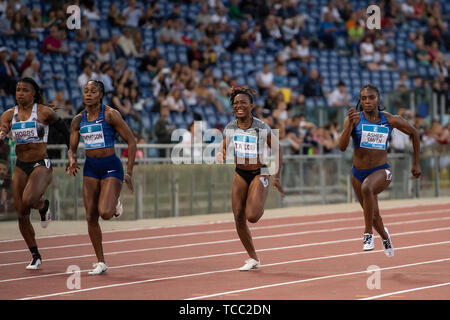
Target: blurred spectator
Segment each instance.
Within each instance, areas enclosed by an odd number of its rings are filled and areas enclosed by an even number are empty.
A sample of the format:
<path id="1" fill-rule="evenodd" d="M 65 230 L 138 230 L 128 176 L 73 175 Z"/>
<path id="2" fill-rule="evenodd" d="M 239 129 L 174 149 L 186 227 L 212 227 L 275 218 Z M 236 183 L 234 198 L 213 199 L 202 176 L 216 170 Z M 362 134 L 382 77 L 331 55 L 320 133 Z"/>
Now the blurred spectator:
<path id="1" fill-rule="evenodd" d="M 0 33 L 4 35 L 10 35 L 14 34 L 14 31 L 12 27 L 12 23 L 14 16 L 14 9 L 10 6 L 8 6 L 5 12 L 0 17 Z"/>
<path id="2" fill-rule="evenodd" d="M 371 38 L 372 37 L 366 36 L 363 41 L 360 45 L 360 59 L 363 64 L 368 68 L 372 70 L 376 68 L 376 64 L 374 64 L 375 47 Z"/>
<path id="3" fill-rule="evenodd" d="M 173 88 L 169 93 L 167 97 L 163 102 L 163 107 L 167 107 L 170 111 L 182 113 L 185 112 L 185 106 L 183 102 L 182 95 L 182 91 L 177 88 Z"/>
<path id="4" fill-rule="evenodd" d="M 28 18 L 29 24 L 30 24 L 31 32 L 35 33 L 44 31 L 44 26 L 42 20 L 42 16 L 40 8 L 36 7 L 32 9 L 31 14 Z"/>
<path id="5" fill-rule="evenodd" d="M 100 20 L 100 11 L 97 9 L 95 5 L 94 0 L 91 0 L 87 1 L 83 1 L 81 4 L 81 16 L 84 17 L 85 17 L 90 20 Z"/>
<path id="6" fill-rule="evenodd" d="M 410 85 L 408 75 L 407 73 L 403 71 L 403 72 L 400 73 L 400 77 L 399 81 L 394 84 L 394 88 L 397 89 L 402 85 L 405 87 L 403 88 L 409 89 L 410 87 Z"/>
<path id="7" fill-rule="evenodd" d="M 123 27 L 125 24 L 125 20 L 124 18 L 119 11 L 118 12 L 117 6 L 115 3 L 111 3 L 109 8 L 108 19 L 107 17 L 109 24 L 113 27 Z"/>
<path id="8" fill-rule="evenodd" d="M 309 77 L 304 85 L 303 91 L 303 95 L 306 97 L 322 97 L 323 93 L 318 71 L 315 69 L 311 69 L 310 74 L 309 72 Z"/>
<path id="9" fill-rule="evenodd" d="M 357 55 L 357 54 L 359 50 L 359 46 L 364 35 L 364 23 L 359 21 L 355 21 L 354 25 L 353 25 L 347 30 L 348 44 L 353 55 Z M 353 13 L 352 16 L 354 15 L 356 17 L 357 13 Z"/>
<path id="10" fill-rule="evenodd" d="M 251 15 L 243 13 L 240 8 L 240 0 L 231 0 L 229 6 L 228 15 L 230 18 L 231 19 L 248 19 L 246 20 L 252 19 Z"/>
<path id="11" fill-rule="evenodd" d="M 287 18 L 289 19 L 285 19 L 283 24 L 281 28 L 283 36 L 283 40 L 285 44 L 288 44 L 292 39 L 296 39 L 298 35 L 300 30 L 300 26 L 298 22 L 296 21 L 299 21 L 292 18 Z"/>
<path id="12" fill-rule="evenodd" d="M 243 20 L 245 21 L 241 21 L 239 25 L 239 29 L 235 32 L 234 37 L 231 43 L 228 47 L 227 50 L 231 52 L 242 53 L 248 53 L 250 52 L 249 41 L 249 36 L 248 25 L 247 21 Z"/>
<path id="13" fill-rule="evenodd" d="M 97 57 L 97 55 L 95 51 L 95 43 L 93 42 L 88 42 L 86 45 L 85 50 L 81 56 L 81 61 L 80 68 L 83 69 L 85 64 L 86 65 L 87 64 L 91 65 L 93 71 L 95 71 L 98 64 Z"/>
<path id="14" fill-rule="evenodd" d="M 155 123 L 154 132 L 158 144 L 166 144 L 171 143 L 171 135 L 173 130 L 175 130 L 175 126 L 171 125 L 167 120 L 170 113 L 169 108 L 165 107 L 162 107 L 160 113 L 161 115 L 159 120 Z M 159 157 L 164 157 L 168 156 L 165 149 L 159 149 Z"/>
<path id="15" fill-rule="evenodd" d="M 157 1 L 153 1 L 150 6 L 145 13 L 139 20 L 139 27 L 148 28 L 159 28 L 160 25 L 163 19 L 161 14 L 159 11 L 159 5 Z"/>
<path id="16" fill-rule="evenodd" d="M 16 81 L 20 79 L 20 74 L 21 76 L 20 69 L 18 59 L 18 55 L 19 55 L 17 50 L 13 50 L 10 52 L 10 56 L 8 62 L 12 75 L 12 76 Z"/>
<path id="17" fill-rule="evenodd" d="M 117 60 L 125 57 L 125 55 L 124 51 L 120 45 L 119 44 L 119 37 L 117 34 L 113 34 L 111 37 L 111 43 L 110 47 L 111 57 L 113 62 L 117 61 Z"/>
<path id="18" fill-rule="evenodd" d="M 264 21 L 262 26 L 261 29 L 262 38 L 265 40 L 271 38 L 275 40 L 282 40 L 282 32 L 279 25 L 281 18 L 277 19 L 274 15 L 268 15 Z"/>
<path id="19" fill-rule="evenodd" d="M 221 7 L 217 7 L 219 8 L 216 8 L 216 12 L 211 16 L 211 19 L 210 24 L 212 24 L 217 32 L 221 33 L 224 32 L 229 32 L 232 30 L 228 22 L 228 19 L 226 15 L 225 8 Z"/>
<path id="20" fill-rule="evenodd" d="M 404 2 L 400 5 L 401 7 L 401 11 L 406 19 L 414 19 L 415 17 L 414 13 L 413 0 L 404 0 Z"/>
<path id="21" fill-rule="evenodd" d="M 104 41 L 100 43 L 99 49 L 96 53 L 96 62 L 97 60 L 99 64 L 105 63 L 109 63 L 112 62 L 110 46 L 110 44 L 109 40 L 104 40 Z"/>
<path id="22" fill-rule="evenodd" d="M 30 50 L 29 50 L 25 52 L 25 57 L 20 67 L 20 74 L 22 74 L 25 69 L 31 65 L 31 63 L 34 59 L 35 55 L 34 51 Z"/>
<path id="23" fill-rule="evenodd" d="M 67 54 L 68 50 L 63 47 L 62 36 L 61 38 L 61 33 L 57 26 L 53 25 L 50 29 L 50 34 L 46 37 L 44 38 L 42 48 L 42 53 L 58 53 Z"/>
<path id="24" fill-rule="evenodd" d="M 160 41 L 165 44 L 181 44 L 183 43 L 182 38 L 182 34 L 179 28 L 179 24 L 175 21 L 170 19 L 168 19 L 163 22 L 163 26 L 160 31 L 159 34 L 159 41 Z"/>
<path id="25" fill-rule="evenodd" d="M 228 96 L 228 92 L 230 88 L 223 80 L 219 84 L 219 93 L 217 97 L 218 100 L 221 104 L 221 109 L 227 114 L 231 114 L 233 110 L 230 100 Z"/>
<path id="26" fill-rule="evenodd" d="M 19 10 L 14 12 L 13 18 L 11 22 L 11 27 L 13 31 L 16 36 L 22 36 L 27 37 L 34 36 L 31 32 L 31 28 L 29 20 L 26 17 L 26 15 L 24 15 L 22 10 Z M 26 10 L 25 11 L 26 13 L 27 9 L 26 7 L 21 7 Z"/>
<path id="27" fill-rule="evenodd" d="M 212 18 L 213 17 L 209 14 L 208 5 L 205 3 L 203 3 L 201 7 L 199 15 L 198 13 L 196 19 L 196 24 L 202 24 L 206 26 L 211 22 Z"/>
<path id="28" fill-rule="evenodd" d="M 35 59 L 31 62 L 30 66 L 25 69 L 21 75 L 22 78 L 27 77 L 31 78 L 36 81 L 37 84 L 41 86 L 43 85 L 40 73 L 40 62 L 36 59 Z"/>
<path id="29" fill-rule="evenodd" d="M 202 65 L 204 61 L 204 55 L 203 51 L 199 48 L 198 42 L 196 40 L 192 40 L 186 54 L 187 54 L 187 59 L 189 64 L 191 64 L 193 60 L 196 60 Z"/>
<path id="30" fill-rule="evenodd" d="M 417 38 L 417 34 L 414 32 L 410 32 L 408 35 L 408 39 L 406 43 L 405 44 L 405 53 L 410 57 L 415 57 L 416 45 L 415 45 Z"/>
<path id="31" fill-rule="evenodd" d="M 275 110 L 273 110 L 272 114 L 275 119 L 280 122 L 286 123 L 287 119 L 288 121 L 288 117 L 287 104 L 283 101 L 279 101 Z"/>
<path id="32" fill-rule="evenodd" d="M 387 49 L 385 45 L 381 45 L 383 46 L 380 46 L 379 51 L 375 52 L 374 57 L 374 63 L 370 65 L 375 67 L 375 68 L 370 70 L 398 70 L 398 67 L 394 61 L 394 60 L 391 55 L 387 52 Z"/>
<path id="33" fill-rule="evenodd" d="M 158 61 L 161 57 L 161 55 L 158 48 L 153 47 L 149 49 L 148 54 L 143 57 L 141 61 L 141 64 L 139 70 L 142 72 L 148 72 L 152 73 L 156 71 Z"/>
<path id="34" fill-rule="evenodd" d="M 139 5 L 136 4 L 136 0 L 130 0 L 128 1 L 128 5 L 123 11 L 123 16 L 125 20 L 125 25 L 128 26 L 134 27 L 138 27 L 140 17 L 141 17 L 143 11 L 143 7 L 139 4 Z"/>
<path id="35" fill-rule="evenodd" d="M 7 94 L 7 95 L 15 93 L 15 89 L 16 81 L 15 81 L 13 72 L 7 60 L 8 50 L 6 47 L 0 47 L 0 95 L 2 95 Z"/>
<path id="36" fill-rule="evenodd" d="M 256 76 L 257 84 L 259 92 L 261 96 L 266 94 L 273 85 L 274 83 L 274 76 L 270 69 L 270 65 L 266 62 L 263 67 L 263 70 L 259 72 Z"/>
<path id="37" fill-rule="evenodd" d="M 338 30 L 336 25 L 330 12 L 328 12 L 324 14 L 324 19 L 321 23 L 319 29 L 318 37 L 323 43 L 327 49 L 334 49 L 336 41 L 337 33 Z"/>
<path id="38" fill-rule="evenodd" d="M 74 39 L 78 41 L 89 41 L 93 40 L 95 41 L 100 39 L 99 34 L 98 36 L 97 32 L 94 27 L 90 24 L 87 16 L 82 16 L 81 21 L 81 28 L 77 30 L 76 29 L 76 34 Z"/>
<path id="39" fill-rule="evenodd" d="M 328 97 L 328 104 L 329 106 L 342 107 L 349 107 L 350 105 L 350 96 L 347 91 L 346 85 L 343 81 L 339 81 L 337 88 L 332 91 Z"/>
<path id="40" fill-rule="evenodd" d="M 111 97 L 114 92 L 115 88 L 114 89 L 115 72 L 112 66 L 108 63 L 103 63 L 101 67 L 100 68 L 100 81 L 102 81 L 104 85 L 105 95 L 105 96 L 110 97 Z"/>
<path id="41" fill-rule="evenodd" d="M 89 80 L 100 80 L 100 79 L 97 73 L 93 72 L 92 69 L 91 65 L 87 64 L 85 64 L 82 74 L 79 75 L 78 80 L 78 84 L 81 90 L 84 90 L 84 87 Z"/>
<path id="42" fill-rule="evenodd" d="M 424 65 L 429 65 L 431 59 L 427 51 L 422 38 L 419 37 L 416 41 L 415 44 L 416 49 L 414 53 L 414 56 L 419 64 Z"/>
<path id="43" fill-rule="evenodd" d="M 278 88 L 287 88 L 288 86 L 288 82 L 287 71 L 283 63 L 278 63 L 275 65 L 275 69 L 273 77 L 273 84 Z"/>
<path id="44" fill-rule="evenodd" d="M 121 48 L 123 52 L 126 57 L 134 56 L 135 57 L 139 55 L 139 53 L 136 48 L 131 30 L 129 28 L 125 28 L 122 34 L 119 38 L 118 40 L 118 44 Z"/>

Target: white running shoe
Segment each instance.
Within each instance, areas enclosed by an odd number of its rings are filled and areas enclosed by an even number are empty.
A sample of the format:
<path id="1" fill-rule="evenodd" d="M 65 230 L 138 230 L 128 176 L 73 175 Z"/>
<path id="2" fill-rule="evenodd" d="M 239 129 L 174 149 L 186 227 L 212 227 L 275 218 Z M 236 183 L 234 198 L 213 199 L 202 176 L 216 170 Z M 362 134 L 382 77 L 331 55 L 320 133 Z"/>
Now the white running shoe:
<path id="1" fill-rule="evenodd" d="M 374 239 L 373 234 L 371 234 L 365 233 L 363 236 L 363 250 L 365 251 L 369 251 L 374 249 Z"/>
<path id="2" fill-rule="evenodd" d="M 256 260 L 252 258 L 249 259 L 245 261 L 245 265 L 238 269 L 241 271 L 248 271 L 252 269 L 257 269 L 260 265 L 260 261 Z"/>
<path id="3" fill-rule="evenodd" d="M 46 228 L 49 224 L 51 220 L 51 214 L 49 206 L 49 200 L 46 199 L 44 205 L 44 209 L 45 207 L 47 208 L 45 212 L 42 212 L 39 210 L 41 221 L 40 223 L 42 228 Z"/>
<path id="4" fill-rule="evenodd" d="M 29 270 L 34 270 L 38 269 L 39 265 L 43 264 L 42 263 L 42 260 L 40 256 L 36 256 L 38 257 L 33 257 L 32 262 L 31 260 L 30 264 L 25 268 Z"/>
<path id="5" fill-rule="evenodd" d="M 99 275 L 104 273 L 108 270 L 108 266 L 104 263 L 103 262 L 100 262 L 93 264 L 93 270 L 88 272 L 88 274 L 93 275 Z"/>
<path id="6" fill-rule="evenodd" d="M 387 240 L 383 240 L 382 238 L 382 242 L 385 254 L 388 257 L 393 257 L 394 255 L 394 248 L 392 244 L 390 236 L 387 228 L 385 227 L 384 229 L 388 236 L 388 238 Z"/>
<path id="7" fill-rule="evenodd" d="M 118 218 L 122 215 L 123 211 L 123 206 L 120 200 L 120 198 L 118 198 L 118 201 L 116 207 L 116 212 L 113 216 L 114 218 Z"/>

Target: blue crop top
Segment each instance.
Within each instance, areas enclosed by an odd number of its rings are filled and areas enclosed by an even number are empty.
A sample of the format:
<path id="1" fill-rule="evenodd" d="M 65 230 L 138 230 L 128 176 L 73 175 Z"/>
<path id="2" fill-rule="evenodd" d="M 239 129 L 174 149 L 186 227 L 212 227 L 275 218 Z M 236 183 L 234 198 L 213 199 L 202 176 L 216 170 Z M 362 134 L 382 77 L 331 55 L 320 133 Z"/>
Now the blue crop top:
<path id="1" fill-rule="evenodd" d="M 384 112 L 379 112 L 380 116 L 380 121 L 376 123 L 371 122 L 366 119 L 362 110 L 360 113 L 360 121 L 353 130 L 351 135 L 353 140 L 353 144 L 354 148 L 363 148 L 381 150 L 387 150 L 387 146 L 392 130 L 392 128 L 383 113 Z"/>
<path id="2" fill-rule="evenodd" d="M 86 115 L 87 111 L 85 109 L 83 112 L 82 119 L 80 125 L 80 134 L 82 137 L 85 144 L 85 149 L 92 149 L 107 148 L 114 147 L 114 143 L 116 131 L 107 123 L 104 114 L 105 110 L 105 106 L 102 104 L 100 113 L 97 119 L 91 122 L 88 121 Z"/>

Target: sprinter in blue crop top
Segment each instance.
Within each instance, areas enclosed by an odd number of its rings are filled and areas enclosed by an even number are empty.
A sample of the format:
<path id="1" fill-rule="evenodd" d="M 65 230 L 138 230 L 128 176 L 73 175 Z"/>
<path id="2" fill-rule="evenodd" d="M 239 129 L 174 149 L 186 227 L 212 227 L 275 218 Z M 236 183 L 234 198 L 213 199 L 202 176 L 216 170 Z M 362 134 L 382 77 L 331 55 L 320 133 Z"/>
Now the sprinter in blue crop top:
<path id="1" fill-rule="evenodd" d="M 422 173 L 419 165 L 420 145 L 420 137 L 418 131 L 406 120 L 399 116 L 380 111 L 380 94 L 378 88 L 370 84 L 363 87 L 360 93 L 360 99 L 356 109 L 350 109 L 344 123 L 344 127 L 339 139 L 339 147 L 341 151 L 345 151 L 352 136 L 354 149 L 352 173 L 352 185 L 364 211 L 365 229 L 363 237 L 363 250 L 368 251 L 374 249 L 373 228 L 380 234 L 385 254 L 389 257 L 394 256 L 394 251 L 388 230 L 383 224 L 379 211 L 377 195 L 388 187 L 392 179 L 391 169 L 387 163 L 387 145 L 392 129 L 396 128 L 411 137 L 413 146 L 414 156 L 411 172 L 414 178 L 418 178 Z"/>
<path id="2" fill-rule="evenodd" d="M 88 226 L 88 232 L 98 260 L 90 274 L 97 275 L 106 272 L 108 267 L 105 263 L 102 244 L 102 235 L 98 220 L 100 216 L 105 220 L 120 216 L 123 210 L 119 197 L 123 181 L 126 183 L 131 193 L 133 193 L 133 186 L 131 181 L 136 151 L 136 142 L 133 134 L 118 111 L 101 103 L 104 93 L 104 87 L 102 82 L 94 80 L 89 80 L 83 90 L 83 101 L 86 109 L 74 117 L 71 124 L 70 147 L 68 154 L 69 161 L 67 171 L 68 175 L 75 175 L 78 167 L 76 156 L 79 142 L 81 136 L 84 142 L 86 158 L 83 170 L 83 195 Z M 128 157 L 127 170 L 125 176 L 121 160 L 115 155 L 114 140 L 117 132 L 128 145 Z"/>
<path id="3" fill-rule="evenodd" d="M 46 190 L 52 180 L 52 167 L 47 152 L 47 140 L 49 127 L 53 127 L 58 132 L 63 135 L 67 146 L 69 145 L 69 131 L 63 120 L 58 117 L 56 113 L 51 107 L 44 105 L 42 90 L 32 78 L 23 78 L 16 84 L 16 99 L 17 105 L 5 111 L 1 116 L 0 131 L 0 139 L 4 139 L 10 131 L 11 137 L 15 142 L 15 152 L 17 157 L 14 169 L 12 188 L 14 203 L 17 212 L 19 229 L 32 255 L 32 261 L 25 269 L 32 270 L 38 269 L 42 262 L 42 258 L 38 250 L 33 226 L 30 221 L 30 214 L 32 208 L 38 210 L 41 220 L 41 227 L 46 228 L 51 220 L 51 215 L 49 207 L 50 203 L 45 197 Z"/>

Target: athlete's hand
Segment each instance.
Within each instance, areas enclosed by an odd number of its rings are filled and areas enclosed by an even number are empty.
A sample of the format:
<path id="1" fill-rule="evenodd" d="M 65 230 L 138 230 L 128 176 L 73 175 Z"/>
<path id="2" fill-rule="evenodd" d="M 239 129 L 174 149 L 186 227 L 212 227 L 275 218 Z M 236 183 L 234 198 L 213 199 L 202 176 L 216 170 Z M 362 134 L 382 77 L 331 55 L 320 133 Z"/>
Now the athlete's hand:
<path id="1" fill-rule="evenodd" d="M 79 168 L 76 157 L 73 154 L 71 150 L 69 150 L 68 153 L 68 163 L 66 167 L 66 173 L 69 175 L 74 176 L 76 175 Z"/>
<path id="2" fill-rule="evenodd" d="M 224 163 L 225 159 L 225 154 L 221 153 L 223 152 L 219 152 L 216 154 L 216 158 L 219 164 L 220 163 Z"/>
<path id="3" fill-rule="evenodd" d="M 134 188 L 132 182 L 132 178 L 130 174 L 126 173 L 124 177 L 124 178 L 123 182 L 126 183 L 129 190 L 132 195 L 134 192 Z"/>
<path id="4" fill-rule="evenodd" d="M 282 197 L 285 197 L 286 196 L 284 192 L 283 191 L 281 184 L 280 178 L 275 176 L 273 180 L 273 187 L 278 190 Z"/>
<path id="5" fill-rule="evenodd" d="M 411 172 L 414 178 L 419 178 L 421 174 L 421 169 L 419 165 L 417 164 L 416 164 L 412 166 Z"/>
<path id="6" fill-rule="evenodd" d="M 4 140 L 7 134 L 8 133 L 4 130 L 0 130 L 0 140 Z"/>
<path id="7" fill-rule="evenodd" d="M 351 125 L 353 129 L 359 122 L 360 120 L 360 114 L 356 109 L 352 108 L 348 110 L 348 114 L 347 114 Z"/>

